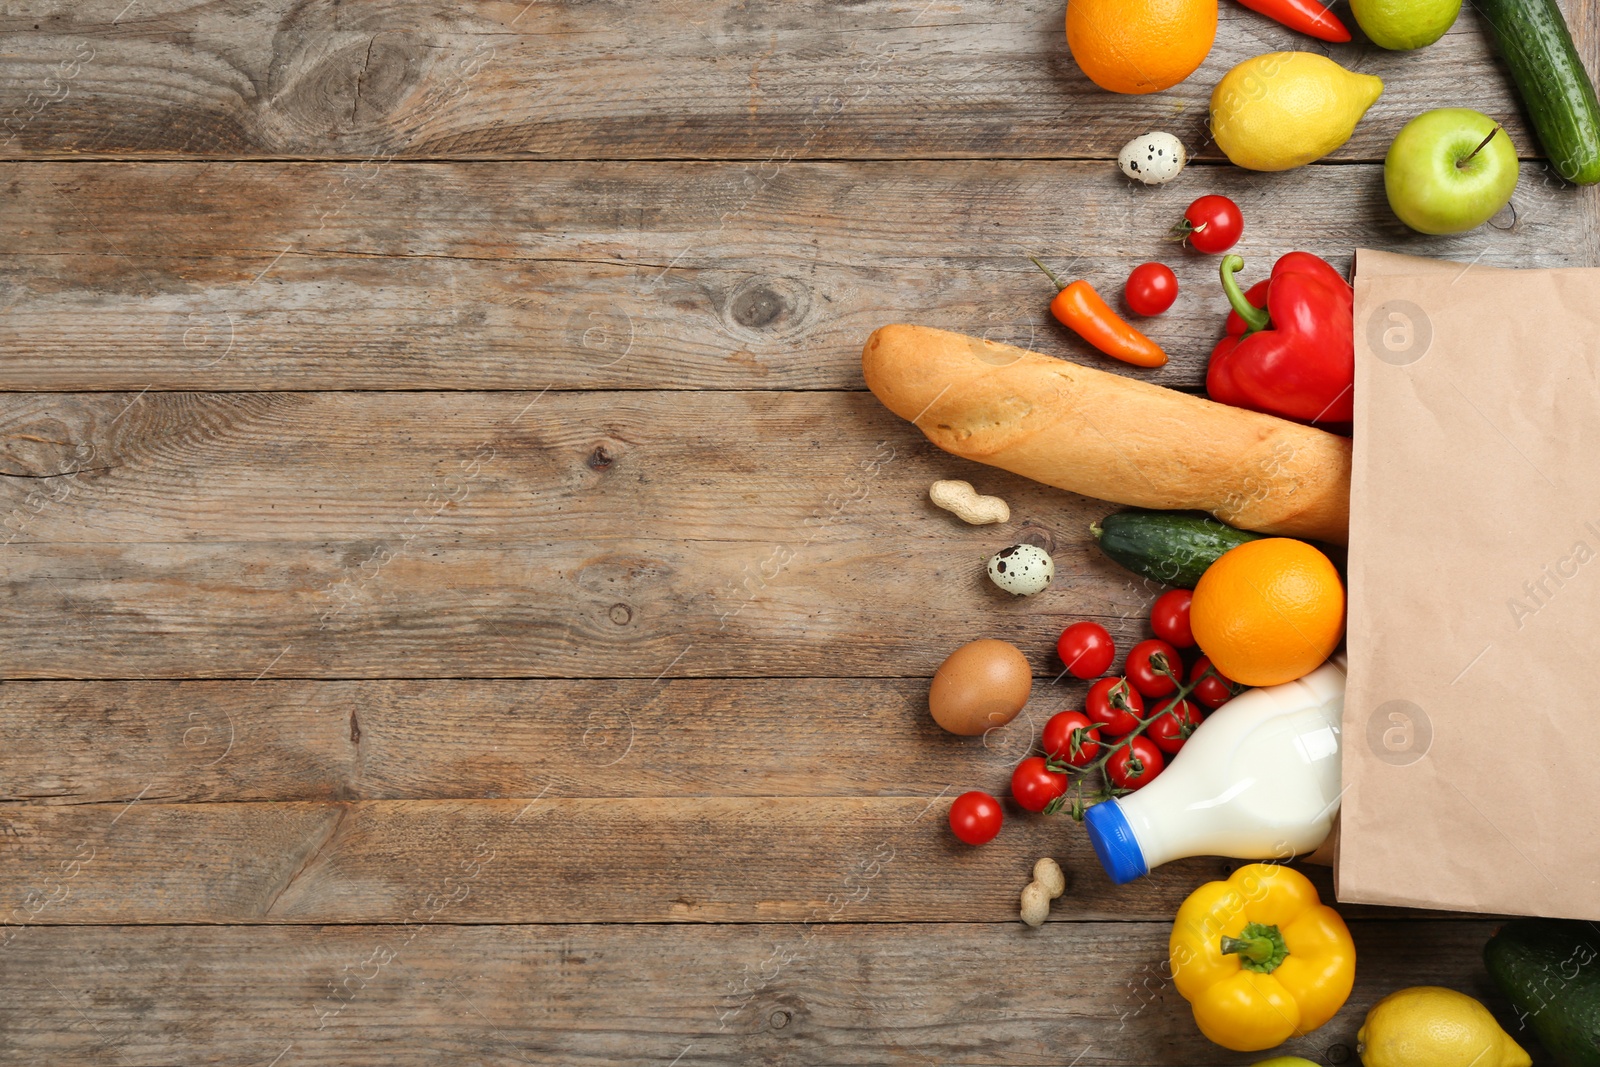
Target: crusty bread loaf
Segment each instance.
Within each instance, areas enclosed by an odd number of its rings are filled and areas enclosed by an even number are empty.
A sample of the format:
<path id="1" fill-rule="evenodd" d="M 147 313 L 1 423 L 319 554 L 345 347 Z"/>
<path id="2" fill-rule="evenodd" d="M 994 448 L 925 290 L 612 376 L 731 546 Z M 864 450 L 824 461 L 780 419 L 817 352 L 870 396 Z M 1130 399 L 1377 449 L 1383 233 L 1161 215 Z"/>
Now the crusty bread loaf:
<path id="1" fill-rule="evenodd" d="M 1122 504 L 1159 509 L 1199 509 L 1239 528 L 1342 544 L 1347 540 L 1351 446 L 1348 438 L 1022 349 L 945 331 L 909 325 L 889 325 L 874 332 L 862 353 L 866 384 L 891 411 L 915 424 L 941 449 L 1066 490 Z"/>

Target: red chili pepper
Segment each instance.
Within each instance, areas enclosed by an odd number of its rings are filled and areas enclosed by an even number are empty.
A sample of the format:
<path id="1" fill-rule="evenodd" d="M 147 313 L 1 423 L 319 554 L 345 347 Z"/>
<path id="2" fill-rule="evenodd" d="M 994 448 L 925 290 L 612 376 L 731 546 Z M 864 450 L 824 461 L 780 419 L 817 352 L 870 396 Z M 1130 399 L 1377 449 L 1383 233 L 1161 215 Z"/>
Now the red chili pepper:
<path id="1" fill-rule="evenodd" d="M 1308 422 L 1349 422 L 1353 414 L 1353 291 L 1343 277 L 1324 260 L 1305 252 L 1289 252 L 1277 261 L 1269 278 L 1242 294 L 1234 275 L 1244 264 L 1238 255 L 1225 256 L 1220 268 L 1222 283 L 1234 310 L 1226 317 L 1226 335 L 1211 352 L 1206 389 L 1219 402 Z"/>
<path id="2" fill-rule="evenodd" d="M 1351 41 L 1351 34 L 1339 18 L 1317 0 L 1240 0 L 1242 5 L 1279 22 L 1290 28 L 1328 42 L 1341 43 Z"/>

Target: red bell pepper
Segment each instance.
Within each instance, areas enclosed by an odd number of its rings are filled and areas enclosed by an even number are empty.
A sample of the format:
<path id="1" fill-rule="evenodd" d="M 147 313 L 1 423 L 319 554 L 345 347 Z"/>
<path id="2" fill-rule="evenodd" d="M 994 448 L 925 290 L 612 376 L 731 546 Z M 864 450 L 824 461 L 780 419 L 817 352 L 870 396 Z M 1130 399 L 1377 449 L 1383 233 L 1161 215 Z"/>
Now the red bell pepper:
<path id="1" fill-rule="evenodd" d="M 1225 256 L 1219 271 L 1232 308 L 1225 323 L 1226 335 L 1211 353 L 1206 389 L 1215 401 L 1307 422 L 1349 422 L 1353 414 L 1353 289 L 1327 262 L 1306 252 L 1289 252 L 1278 260 L 1269 277 L 1242 294 L 1234 274 L 1244 266 L 1241 256 Z"/>
<path id="2" fill-rule="evenodd" d="M 1240 0 L 1242 5 L 1279 22 L 1290 28 L 1328 42 L 1343 43 L 1352 39 L 1349 31 L 1338 17 L 1317 0 Z"/>

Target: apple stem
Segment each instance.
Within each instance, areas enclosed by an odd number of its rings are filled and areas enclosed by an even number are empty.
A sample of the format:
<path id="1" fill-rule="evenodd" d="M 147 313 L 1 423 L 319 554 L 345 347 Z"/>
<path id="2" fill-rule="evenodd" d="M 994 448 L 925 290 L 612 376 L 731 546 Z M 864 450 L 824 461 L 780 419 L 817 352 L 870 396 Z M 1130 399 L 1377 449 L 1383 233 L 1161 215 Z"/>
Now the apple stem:
<path id="1" fill-rule="evenodd" d="M 1496 123 L 1489 133 L 1468 156 L 1458 162 L 1457 167 L 1462 167 L 1471 162 L 1476 156 L 1493 138 L 1498 133 L 1503 129 Z"/>

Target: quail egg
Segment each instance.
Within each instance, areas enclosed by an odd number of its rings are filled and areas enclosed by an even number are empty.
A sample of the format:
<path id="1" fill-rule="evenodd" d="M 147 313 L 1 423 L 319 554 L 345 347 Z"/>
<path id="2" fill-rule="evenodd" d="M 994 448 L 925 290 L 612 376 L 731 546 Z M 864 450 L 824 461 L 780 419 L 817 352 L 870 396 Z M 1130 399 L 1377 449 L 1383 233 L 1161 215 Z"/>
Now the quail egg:
<path id="1" fill-rule="evenodd" d="M 1180 140 L 1169 133 L 1154 131 L 1129 142 L 1119 153 L 1119 167 L 1128 178 L 1150 185 L 1161 185 L 1177 177 L 1187 162 L 1186 150 Z"/>
<path id="2" fill-rule="evenodd" d="M 1036 594 L 1047 587 L 1054 575 L 1054 561 L 1044 549 L 1025 543 L 1003 549 L 990 558 L 987 565 L 989 577 L 1001 589 L 1013 594 L 1023 596 Z"/>

